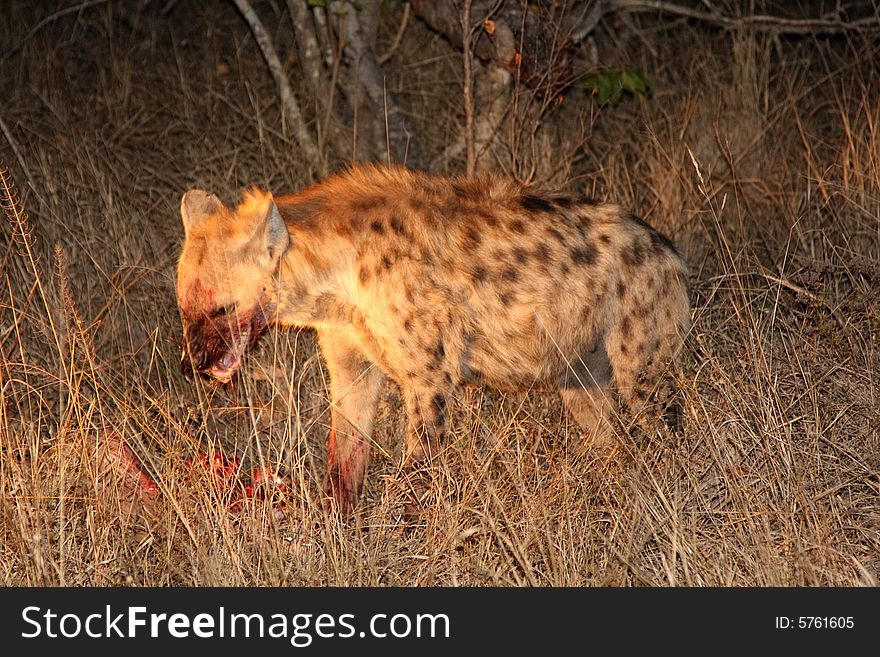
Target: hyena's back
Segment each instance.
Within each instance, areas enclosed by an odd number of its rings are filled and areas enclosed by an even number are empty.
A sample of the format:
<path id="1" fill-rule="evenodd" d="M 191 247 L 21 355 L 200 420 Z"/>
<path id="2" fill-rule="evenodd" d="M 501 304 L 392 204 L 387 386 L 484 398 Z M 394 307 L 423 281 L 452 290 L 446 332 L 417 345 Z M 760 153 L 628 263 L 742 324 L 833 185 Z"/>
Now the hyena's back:
<path id="1" fill-rule="evenodd" d="M 397 378 L 417 378 L 434 371 L 451 383 L 484 383 L 497 388 L 549 387 L 563 390 L 616 389 L 631 406 L 641 406 L 680 346 L 689 318 L 685 266 L 671 243 L 644 222 L 613 205 L 560 196 L 530 194 L 508 181 L 497 179 L 468 182 L 409 176 L 392 186 L 350 184 L 326 206 L 326 213 L 338 231 L 359 236 L 356 269 L 360 313 L 377 346 L 373 357 Z"/>

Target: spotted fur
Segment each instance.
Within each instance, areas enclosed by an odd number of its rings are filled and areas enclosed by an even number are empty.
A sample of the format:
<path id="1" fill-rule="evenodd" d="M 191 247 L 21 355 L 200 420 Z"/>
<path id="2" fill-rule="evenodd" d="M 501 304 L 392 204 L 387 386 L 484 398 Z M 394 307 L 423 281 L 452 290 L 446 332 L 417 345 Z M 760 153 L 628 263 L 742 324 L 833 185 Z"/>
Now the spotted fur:
<path id="1" fill-rule="evenodd" d="M 328 492 L 345 510 L 353 506 L 359 496 L 366 467 L 377 399 L 386 376 L 400 385 L 408 416 L 406 459 L 413 465 L 438 453 L 447 420 L 447 399 L 459 384 L 483 384 L 503 389 L 557 389 L 576 420 L 597 444 L 612 440 L 611 421 L 620 400 L 637 413 L 652 402 L 690 324 L 685 265 L 671 242 L 640 219 L 615 206 L 577 197 L 544 194 L 492 175 L 474 180 L 441 178 L 392 167 L 355 168 L 293 194 L 278 197 L 254 188 L 236 209 L 197 189 L 186 193 L 180 205 L 186 236 L 178 267 L 178 299 L 184 324 L 184 364 L 228 382 L 247 351 L 269 324 L 313 327 L 329 369 L 332 410 Z"/>

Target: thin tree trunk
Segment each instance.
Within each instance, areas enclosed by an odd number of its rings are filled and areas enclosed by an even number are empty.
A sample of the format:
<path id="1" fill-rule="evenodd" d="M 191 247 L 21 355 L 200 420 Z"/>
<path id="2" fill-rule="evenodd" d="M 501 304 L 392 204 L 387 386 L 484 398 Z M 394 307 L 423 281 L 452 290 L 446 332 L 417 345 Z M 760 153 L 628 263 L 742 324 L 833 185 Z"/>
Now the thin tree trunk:
<path id="1" fill-rule="evenodd" d="M 471 35 L 473 53 L 483 61 L 491 61 L 512 73 L 525 85 L 536 90 L 543 96 L 554 97 L 573 82 L 573 64 L 574 44 L 568 34 L 568 29 L 564 28 L 544 12 L 533 10 L 527 3 L 491 0 L 474 0 L 471 9 L 471 17 L 484 23 L 485 28 Z M 463 47 L 463 32 L 457 3 L 432 0 L 410 0 L 414 13 L 432 29 L 443 34 L 456 46 Z"/>
<path id="2" fill-rule="evenodd" d="M 476 157 L 474 123 L 473 78 L 473 57 L 471 44 L 473 33 L 471 25 L 471 16 L 472 0 L 464 0 L 462 19 L 463 57 L 464 69 L 464 84 L 463 95 L 465 115 L 466 174 L 469 178 L 474 175 L 476 168 Z"/>
<path id="3" fill-rule="evenodd" d="M 309 83 L 319 102 L 326 98 L 326 82 L 323 72 L 321 49 L 316 37 L 316 33 L 312 23 L 312 16 L 308 6 L 306 0 L 287 0 L 287 4 L 295 34 L 301 66 Z"/>
<path id="4" fill-rule="evenodd" d="M 286 0 L 295 34 L 300 63 L 311 92 L 315 100 L 315 109 L 319 118 L 317 122 L 318 149 L 323 152 L 323 145 L 329 142 L 334 155 L 341 156 L 347 151 L 347 143 L 336 122 L 332 121 L 333 109 L 333 81 L 324 64 L 324 53 L 317 37 L 326 29 L 326 24 L 315 21 L 306 0 Z"/>
<path id="5" fill-rule="evenodd" d="M 339 16 L 345 54 L 351 62 L 351 66 L 360 87 L 370 102 L 375 113 L 378 124 L 384 126 L 386 137 L 385 151 L 389 160 L 408 164 L 417 167 L 422 165 L 420 152 L 416 144 L 415 133 L 406 117 L 399 108 L 391 92 L 387 88 L 385 76 L 380 66 L 369 36 L 364 32 L 356 10 L 346 3 L 338 1 L 330 4 L 330 11 Z M 357 108 L 357 103 L 352 102 L 353 107 Z"/>
<path id="6" fill-rule="evenodd" d="M 314 141 L 304 119 L 286 73 L 277 54 L 270 38 L 248 0 L 233 0 L 248 23 L 278 88 L 284 114 L 298 144 L 306 158 L 317 170 L 322 175 L 326 172 Z"/>

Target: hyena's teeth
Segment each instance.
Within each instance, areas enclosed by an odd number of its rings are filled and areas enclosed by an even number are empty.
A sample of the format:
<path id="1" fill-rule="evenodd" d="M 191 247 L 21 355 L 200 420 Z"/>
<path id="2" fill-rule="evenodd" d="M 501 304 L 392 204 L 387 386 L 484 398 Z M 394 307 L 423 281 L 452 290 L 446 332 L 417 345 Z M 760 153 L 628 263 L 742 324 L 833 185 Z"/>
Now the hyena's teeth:
<path id="1" fill-rule="evenodd" d="M 238 369 L 237 362 L 234 362 L 228 366 L 222 366 L 219 364 L 212 367 L 208 372 L 209 375 L 216 380 L 222 383 L 228 383 L 232 378 L 236 370 Z"/>
<path id="2" fill-rule="evenodd" d="M 247 343 L 249 339 L 249 332 L 245 330 L 236 340 L 231 350 L 227 352 L 208 370 L 208 374 L 217 380 L 223 383 L 229 382 L 234 374 L 239 368 L 241 364 L 241 359 Z"/>
<path id="3" fill-rule="evenodd" d="M 238 358 L 232 351 L 225 354 L 210 368 L 209 372 L 215 379 L 228 381 L 237 369 L 240 363 Z"/>

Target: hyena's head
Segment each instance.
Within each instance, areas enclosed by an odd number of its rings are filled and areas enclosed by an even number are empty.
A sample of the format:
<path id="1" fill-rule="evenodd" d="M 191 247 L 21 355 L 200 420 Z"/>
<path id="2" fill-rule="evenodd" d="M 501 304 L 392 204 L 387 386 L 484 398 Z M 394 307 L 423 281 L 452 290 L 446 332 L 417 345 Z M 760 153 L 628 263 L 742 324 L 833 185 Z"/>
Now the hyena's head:
<path id="1" fill-rule="evenodd" d="M 289 245 L 287 228 L 270 194 L 255 189 L 245 193 L 242 203 L 236 208 L 228 208 L 215 196 L 200 190 L 186 191 L 181 201 L 181 214 L 185 236 L 183 248 L 178 265 L 177 296 L 184 329 L 181 353 L 181 368 L 186 373 L 194 371 L 206 374 L 224 383 L 229 381 L 240 366 L 242 357 L 265 331 L 274 311 L 272 293 L 280 260 Z"/>

